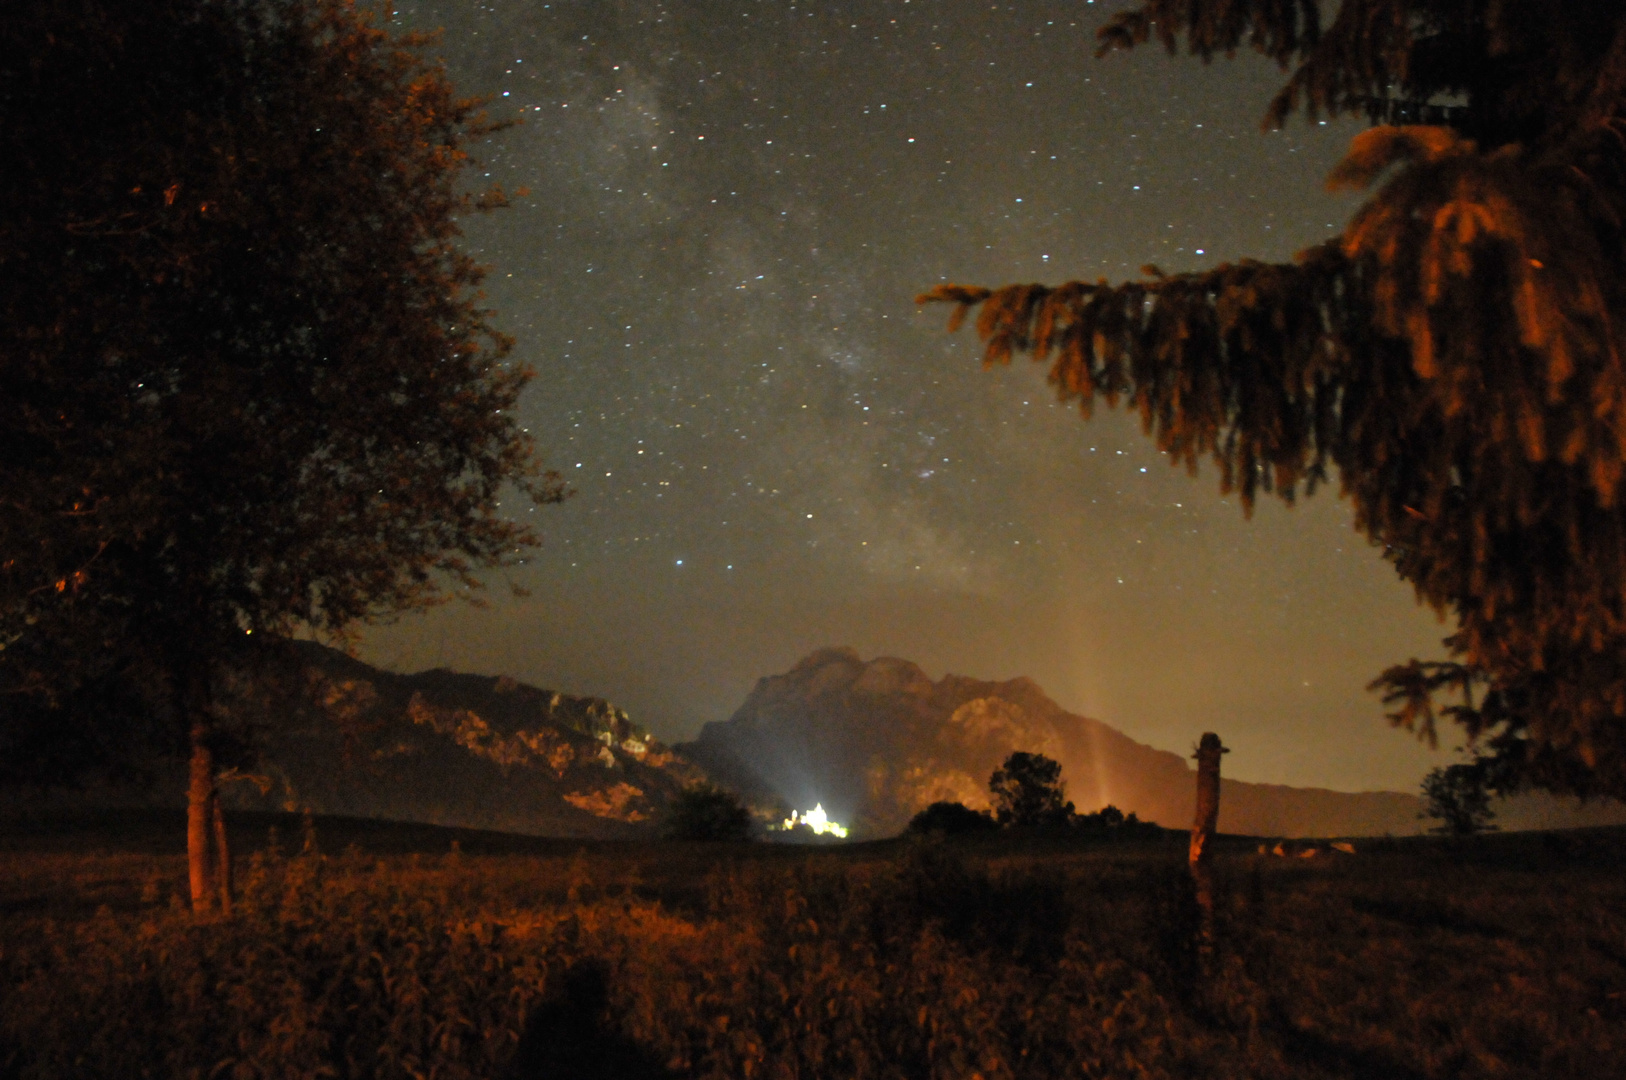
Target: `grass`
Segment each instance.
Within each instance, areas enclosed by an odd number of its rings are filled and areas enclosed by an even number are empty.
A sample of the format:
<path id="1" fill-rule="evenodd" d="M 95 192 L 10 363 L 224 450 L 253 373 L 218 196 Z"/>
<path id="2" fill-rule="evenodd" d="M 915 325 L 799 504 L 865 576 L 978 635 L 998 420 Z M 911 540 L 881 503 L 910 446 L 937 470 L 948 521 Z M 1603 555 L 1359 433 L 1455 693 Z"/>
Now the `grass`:
<path id="1" fill-rule="evenodd" d="M 0 828 L 0 1077 L 491 1077 L 529 1075 L 747 1077 L 1593 1077 L 1616 1075 L 1626 1047 L 1626 880 L 1621 831 L 1369 842 L 1354 858 L 1262 859 L 1248 840 L 1221 845 L 1213 954 L 1199 954 L 1182 838 L 976 836 L 957 843 L 898 841 L 813 849 L 561 841 L 319 818 L 310 852 L 297 819 L 268 815 L 236 818 L 243 902 L 229 919 L 197 920 L 183 909 L 180 816 L 152 813 Z"/>

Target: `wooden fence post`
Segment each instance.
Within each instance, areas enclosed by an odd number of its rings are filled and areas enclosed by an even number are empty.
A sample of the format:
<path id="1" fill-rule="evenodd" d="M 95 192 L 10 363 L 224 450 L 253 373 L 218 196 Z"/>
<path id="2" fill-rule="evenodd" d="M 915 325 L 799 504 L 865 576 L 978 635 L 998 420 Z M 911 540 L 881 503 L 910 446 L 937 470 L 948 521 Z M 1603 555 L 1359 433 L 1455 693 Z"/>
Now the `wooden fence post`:
<path id="1" fill-rule="evenodd" d="M 1199 914 L 1198 949 L 1205 962 L 1211 954 L 1213 945 L 1213 880 L 1211 862 L 1211 843 L 1216 828 L 1220 793 L 1220 755 L 1229 752 L 1216 733 L 1203 733 L 1194 757 L 1197 761 L 1196 813 L 1190 839 L 1189 862 Z"/>

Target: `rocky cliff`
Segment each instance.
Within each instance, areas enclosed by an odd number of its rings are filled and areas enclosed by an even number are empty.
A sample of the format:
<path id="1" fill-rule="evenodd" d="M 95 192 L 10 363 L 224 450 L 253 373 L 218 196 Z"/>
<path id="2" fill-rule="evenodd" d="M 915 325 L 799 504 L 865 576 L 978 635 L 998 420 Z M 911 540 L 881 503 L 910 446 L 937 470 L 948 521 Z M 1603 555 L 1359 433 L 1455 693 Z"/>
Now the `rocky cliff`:
<path id="1" fill-rule="evenodd" d="M 259 760 L 245 771 L 270 783 L 267 792 L 246 781 L 230 786 L 228 804 L 244 808 L 281 808 L 548 835 L 609 838 L 648 834 L 668 801 L 681 787 L 704 776 L 696 767 L 634 725 L 623 712 L 601 699 L 575 697 L 533 687 L 509 678 L 461 674 L 442 669 L 411 675 L 392 674 L 313 643 L 298 643 L 292 681 L 249 729 Z"/>
<path id="2" fill-rule="evenodd" d="M 993 683 L 950 674 L 935 683 L 914 663 L 889 657 L 865 662 L 852 649 L 830 648 L 813 653 L 785 674 L 762 679 L 728 722 L 707 724 L 696 741 L 679 747 L 712 775 L 759 800 L 780 799 L 804 810 L 820 802 L 834 819 L 850 823 L 858 834 L 877 836 L 898 832 L 915 812 L 934 801 L 953 800 L 975 807 L 988 806 L 988 776 L 1013 749 L 1041 753 L 1061 762 L 1069 796 L 1083 813 L 1110 803 L 1168 827 L 1189 828 L 1194 810 L 1194 773 L 1182 756 L 1138 743 L 1103 723 L 1063 711 L 1029 678 Z M 1415 796 L 1390 792 L 1356 794 L 1224 780 L 1219 828 L 1230 833 L 1297 836 L 1398 834 L 1418 831 L 1421 803 Z"/>

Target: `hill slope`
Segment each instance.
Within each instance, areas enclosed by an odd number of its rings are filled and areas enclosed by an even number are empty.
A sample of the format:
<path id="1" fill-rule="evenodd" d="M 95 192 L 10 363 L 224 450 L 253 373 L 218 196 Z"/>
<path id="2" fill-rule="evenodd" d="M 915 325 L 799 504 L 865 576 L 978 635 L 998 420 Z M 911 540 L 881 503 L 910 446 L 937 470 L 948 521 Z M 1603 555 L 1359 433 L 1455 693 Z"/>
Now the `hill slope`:
<path id="1" fill-rule="evenodd" d="M 261 752 L 256 771 L 274 782 L 268 796 L 240 784 L 232 799 L 241 808 L 299 808 L 318 812 L 547 835 L 609 838 L 647 833 L 673 794 L 702 776 L 699 770 L 630 722 L 625 713 L 601 699 L 570 696 L 526 685 L 510 678 L 459 674 L 443 668 L 406 676 L 380 670 L 334 650 L 304 641 L 296 646 L 304 677 L 303 708 L 279 710 L 274 720 L 255 733 Z"/>
<path id="2" fill-rule="evenodd" d="M 670 799 L 686 785 L 704 778 L 702 770 L 645 732 L 606 700 L 545 691 L 502 676 L 468 675 L 440 669 L 405 675 L 385 671 L 313 642 L 295 642 L 282 661 L 255 680 L 237 679 L 215 701 L 227 718 L 228 743 L 249 749 L 226 751 L 239 762 L 223 784 L 222 795 L 229 810 L 294 811 L 556 837 L 611 839 L 651 837 Z M 174 808 L 184 804 L 185 760 L 159 757 L 135 764 L 150 779 L 74 790 L 0 790 L 0 809 L 38 816 L 120 808 Z"/>

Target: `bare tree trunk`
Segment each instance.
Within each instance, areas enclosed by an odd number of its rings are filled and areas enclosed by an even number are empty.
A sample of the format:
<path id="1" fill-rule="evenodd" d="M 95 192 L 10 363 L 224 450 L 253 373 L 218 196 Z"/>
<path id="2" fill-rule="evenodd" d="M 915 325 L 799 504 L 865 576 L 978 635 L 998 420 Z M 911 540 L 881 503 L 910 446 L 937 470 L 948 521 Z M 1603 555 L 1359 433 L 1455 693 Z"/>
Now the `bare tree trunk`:
<path id="1" fill-rule="evenodd" d="M 1198 762 L 1196 812 L 1190 840 L 1189 862 L 1199 913 L 1199 953 L 1206 959 L 1212 950 L 1213 926 L 1213 875 L 1211 863 L 1211 843 L 1217 824 L 1220 789 L 1220 763 L 1222 754 L 1227 752 L 1216 733 L 1203 733 L 1195 756 Z"/>
<path id="2" fill-rule="evenodd" d="M 215 865 L 218 889 L 218 899 L 222 914 L 229 914 L 232 909 L 234 889 L 233 869 L 227 832 L 217 784 L 212 800 L 212 817 Z"/>
<path id="3" fill-rule="evenodd" d="M 189 765 L 188 808 L 188 863 L 191 904 L 194 912 L 201 914 L 211 909 L 220 892 L 214 819 L 218 806 L 215 778 L 214 754 L 208 743 L 208 725 L 199 719 L 194 719 L 190 729 L 191 753 Z"/>
<path id="4" fill-rule="evenodd" d="M 187 722 L 190 744 L 188 799 L 188 862 L 190 894 L 193 911 L 202 915 L 217 906 L 222 913 L 229 913 L 232 905 L 232 882 L 230 850 L 218 789 L 219 766 L 210 742 L 213 731 L 208 667 L 184 669 L 178 673 L 175 704 Z"/>

